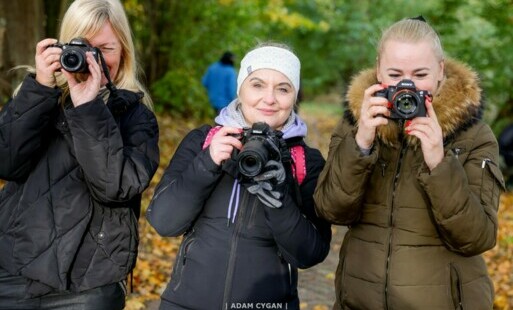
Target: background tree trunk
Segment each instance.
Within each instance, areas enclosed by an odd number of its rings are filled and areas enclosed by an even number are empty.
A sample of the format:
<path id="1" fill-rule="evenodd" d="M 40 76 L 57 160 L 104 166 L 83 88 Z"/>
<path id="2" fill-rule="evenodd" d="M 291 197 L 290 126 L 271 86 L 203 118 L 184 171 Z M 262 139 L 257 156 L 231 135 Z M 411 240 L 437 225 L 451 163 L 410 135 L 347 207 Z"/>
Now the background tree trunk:
<path id="1" fill-rule="evenodd" d="M 12 90 L 21 80 L 25 74 L 24 70 L 8 71 L 18 65 L 34 65 L 34 52 L 36 43 L 43 37 L 44 31 L 44 21 L 43 2 L 31 0 L 16 0 L 18 1 L 0 0 L 0 19 L 2 22 L 4 32 L 0 39 L 2 49 L 0 63 L 0 77 L 3 96 L 10 96 Z"/>
<path id="2" fill-rule="evenodd" d="M 11 96 L 14 89 L 21 81 L 26 74 L 24 69 L 9 71 L 16 66 L 25 65 L 34 66 L 35 45 L 42 39 L 46 37 L 57 37 L 58 26 L 63 14 L 72 0 L 0 0 L 0 95 L 1 103 L 4 103 L 7 98 Z"/>

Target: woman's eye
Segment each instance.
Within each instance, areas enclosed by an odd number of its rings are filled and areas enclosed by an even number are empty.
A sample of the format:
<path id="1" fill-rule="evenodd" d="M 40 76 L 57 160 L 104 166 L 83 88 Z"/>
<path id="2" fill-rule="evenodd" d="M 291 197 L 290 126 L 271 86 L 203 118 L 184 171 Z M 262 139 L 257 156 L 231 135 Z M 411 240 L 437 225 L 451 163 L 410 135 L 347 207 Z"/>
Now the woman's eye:
<path id="1" fill-rule="evenodd" d="M 401 75 L 399 74 L 389 74 L 389 77 L 393 79 L 396 79 L 401 77 Z"/>
<path id="2" fill-rule="evenodd" d="M 101 52 L 105 54 L 111 53 L 115 51 L 115 48 L 107 47 L 103 47 L 99 49 L 102 51 Z"/>
<path id="3" fill-rule="evenodd" d="M 253 86 L 255 88 L 262 88 L 262 84 L 258 83 L 254 83 Z"/>
<path id="4" fill-rule="evenodd" d="M 416 74 L 415 77 L 420 79 L 423 78 L 427 77 L 429 75 L 426 73 L 419 73 L 421 74 Z"/>
<path id="5" fill-rule="evenodd" d="M 289 91 L 289 89 L 287 88 L 278 88 L 278 91 L 282 93 L 288 93 Z"/>

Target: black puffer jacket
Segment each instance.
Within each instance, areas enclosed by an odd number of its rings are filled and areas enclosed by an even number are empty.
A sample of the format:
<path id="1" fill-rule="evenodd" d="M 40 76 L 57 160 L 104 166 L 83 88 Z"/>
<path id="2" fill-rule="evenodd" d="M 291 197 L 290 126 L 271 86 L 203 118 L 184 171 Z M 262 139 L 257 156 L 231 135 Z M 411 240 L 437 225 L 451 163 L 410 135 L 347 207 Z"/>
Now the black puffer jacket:
<path id="1" fill-rule="evenodd" d="M 297 268 L 306 268 L 323 261 L 328 253 L 331 236 L 330 225 L 315 216 L 312 195 L 320 172 L 325 162 L 319 151 L 305 146 L 305 154 L 307 174 L 299 190 L 302 202 L 300 207 L 295 197 L 292 176 L 288 175 L 289 190 L 280 209 L 273 209 L 264 205 L 242 185 L 239 191 L 235 191 L 236 164 L 234 160 L 228 160 L 221 168 L 212 161 L 208 149 L 201 150 L 210 126 L 204 126 L 189 133 L 181 143 L 157 188 L 156 193 L 148 209 L 147 218 L 162 236 L 177 236 L 186 233 L 175 263 L 171 281 L 161 297 L 171 309 L 230 309 L 238 303 L 250 303 L 254 307 L 259 303 L 291 309 L 299 309 L 297 290 Z"/>
<path id="2" fill-rule="evenodd" d="M 0 266 L 13 274 L 21 275 L 29 279 L 28 296 L 35 296 L 62 290 L 80 291 L 123 280 L 134 266 L 137 253 L 137 218 L 139 214 L 141 193 L 148 185 L 157 168 L 159 159 L 158 142 L 158 126 L 154 114 L 140 102 L 141 96 L 132 92 L 120 90 L 116 99 L 112 95 L 107 105 L 99 98 L 73 109 L 70 104 L 63 110 L 58 102 L 61 95 L 60 89 L 45 87 L 36 82 L 33 76 L 28 76 L 24 81 L 18 95 L 5 106 L 0 113 L 0 178 L 10 181 L 0 192 Z"/>

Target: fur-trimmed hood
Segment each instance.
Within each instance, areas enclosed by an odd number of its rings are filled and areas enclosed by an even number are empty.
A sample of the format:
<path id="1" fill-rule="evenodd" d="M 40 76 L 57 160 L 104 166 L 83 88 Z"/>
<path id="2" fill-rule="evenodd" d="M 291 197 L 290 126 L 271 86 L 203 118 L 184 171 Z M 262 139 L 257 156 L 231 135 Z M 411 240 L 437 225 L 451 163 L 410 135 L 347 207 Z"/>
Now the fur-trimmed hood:
<path id="1" fill-rule="evenodd" d="M 481 119 L 483 108 L 481 93 L 482 92 L 477 73 L 467 65 L 452 59 L 447 59 L 445 62 L 445 77 L 433 98 L 433 106 L 442 129 L 444 140 L 446 140 L 461 130 Z M 362 71 L 352 78 L 346 97 L 346 117 L 351 117 L 356 124 L 360 116 L 360 112 L 365 89 L 378 82 L 376 78 L 376 68 Z M 399 122 L 391 121 L 385 126 L 378 127 L 377 137 L 387 144 L 395 144 L 398 140 L 400 130 Z M 418 144 L 419 142 L 417 138 L 413 136 L 407 136 L 408 144 Z"/>

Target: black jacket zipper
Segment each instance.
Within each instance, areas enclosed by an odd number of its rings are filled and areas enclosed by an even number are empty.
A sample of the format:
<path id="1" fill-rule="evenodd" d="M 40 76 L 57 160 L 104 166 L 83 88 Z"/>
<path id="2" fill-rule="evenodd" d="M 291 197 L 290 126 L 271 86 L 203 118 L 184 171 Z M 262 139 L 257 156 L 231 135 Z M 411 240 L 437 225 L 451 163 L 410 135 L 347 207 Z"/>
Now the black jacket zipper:
<path id="1" fill-rule="evenodd" d="M 222 305 L 223 309 L 229 309 L 230 307 L 229 303 L 231 299 L 233 277 L 235 265 L 238 243 L 242 229 L 244 226 L 246 210 L 247 210 L 248 206 L 249 195 L 246 191 L 242 190 L 242 198 L 240 202 L 239 214 L 232 215 L 236 217 L 236 222 L 234 230 L 231 239 L 230 250 L 225 281 L 225 285 Z M 252 201 L 256 204 L 256 198 Z"/>

